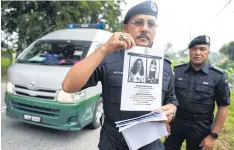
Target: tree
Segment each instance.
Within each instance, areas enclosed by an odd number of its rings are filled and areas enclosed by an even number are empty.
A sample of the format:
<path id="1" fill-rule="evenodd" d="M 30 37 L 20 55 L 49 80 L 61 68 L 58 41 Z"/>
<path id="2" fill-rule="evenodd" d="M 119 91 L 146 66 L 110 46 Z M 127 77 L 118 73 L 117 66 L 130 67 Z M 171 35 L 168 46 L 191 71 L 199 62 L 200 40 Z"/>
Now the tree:
<path id="1" fill-rule="evenodd" d="M 167 53 L 172 50 L 173 46 L 171 42 L 169 42 L 165 44 L 165 51 L 164 49 L 165 53 Z"/>
<path id="2" fill-rule="evenodd" d="M 228 44 L 224 44 L 219 51 L 221 51 L 219 52 L 227 56 L 232 60 L 234 60 L 234 41 L 230 41 Z"/>
<path id="3" fill-rule="evenodd" d="M 65 28 L 67 24 L 72 23 L 79 23 L 83 24 L 94 23 L 107 23 L 110 27 L 110 31 L 119 31 L 121 27 L 119 17 L 121 13 L 120 5 L 121 1 L 113 2 L 115 1 L 52 1 L 2 1 L 2 6 L 1 10 L 2 14 L 2 24 L 1 22 L 2 29 L 7 35 L 11 35 L 16 32 L 18 36 L 17 45 L 17 49 L 18 51 L 23 49 L 35 40 L 44 33 L 50 32 L 54 30 L 59 29 Z M 10 39 L 2 39 L 2 41 L 8 40 Z"/>

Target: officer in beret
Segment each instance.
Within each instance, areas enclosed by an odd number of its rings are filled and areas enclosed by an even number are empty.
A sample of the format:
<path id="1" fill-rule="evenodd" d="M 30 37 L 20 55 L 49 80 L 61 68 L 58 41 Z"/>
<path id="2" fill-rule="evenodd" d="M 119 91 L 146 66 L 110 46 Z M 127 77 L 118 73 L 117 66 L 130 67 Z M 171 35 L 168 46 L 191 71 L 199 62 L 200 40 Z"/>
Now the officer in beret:
<path id="1" fill-rule="evenodd" d="M 207 59 L 210 52 L 210 37 L 206 35 L 202 35 L 193 39 L 188 46 L 189 50 L 190 62 L 186 64 L 182 64 L 175 66 L 174 70 L 175 76 L 175 91 L 179 104 L 175 119 L 171 123 L 171 135 L 166 139 L 165 144 L 166 150 L 180 150 L 182 143 L 186 139 L 187 150 L 210 150 L 214 148 L 219 133 L 226 119 L 228 111 L 228 105 L 230 105 L 230 91 L 227 80 L 225 74 L 222 70 L 211 65 L 207 63 Z M 215 103 L 217 104 L 218 108 L 215 119 L 213 113 L 214 113 Z"/>
<path id="2" fill-rule="evenodd" d="M 97 85 L 98 81 L 101 81 L 102 85 L 102 90 L 104 114 L 104 123 L 101 130 L 100 139 L 98 146 L 100 150 L 127 150 L 129 149 L 124 139 L 122 134 L 116 127 L 115 122 L 118 121 L 128 119 L 142 115 L 150 112 L 128 111 L 121 111 L 120 108 L 123 72 L 124 50 L 135 46 L 150 47 L 152 46 L 156 31 L 158 9 L 156 3 L 151 1 L 145 1 L 131 8 L 127 13 L 124 19 L 124 23 L 122 27 L 122 32 L 117 32 L 104 44 L 98 48 L 90 55 L 72 67 L 64 80 L 62 86 L 64 91 L 70 93 L 76 92 L 88 87 Z M 164 105 L 161 109 L 166 113 L 168 119 L 167 123 L 171 121 L 175 113 L 178 103 L 174 93 L 174 79 L 172 71 L 170 67 L 170 62 L 165 59 L 164 64 L 164 74 L 165 78 L 163 78 L 162 103 Z M 163 150 L 164 146 L 159 139 L 141 148 L 141 150 Z"/>

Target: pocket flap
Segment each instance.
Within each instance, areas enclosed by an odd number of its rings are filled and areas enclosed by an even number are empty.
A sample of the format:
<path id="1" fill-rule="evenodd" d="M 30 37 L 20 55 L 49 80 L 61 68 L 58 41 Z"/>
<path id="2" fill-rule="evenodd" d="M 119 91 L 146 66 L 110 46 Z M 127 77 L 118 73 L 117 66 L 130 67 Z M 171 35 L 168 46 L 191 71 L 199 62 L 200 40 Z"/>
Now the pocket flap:
<path id="1" fill-rule="evenodd" d="M 214 87 L 209 85 L 199 84 L 200 85 L 196 85 L 196 90 L 202 92 L 209 93 L 213 93 L 214 89 Z"/>
<path id="2" fill-rule="evenodd" d="M 182 88 L 186 88 L 187 84 L 186 82 L 176 81 L 175 83 L 175 87 Z"/>
<path id="3" fill-rule="evenodd" d="M 122 75 L 109 75 L 108 78 L 108 86 L 122 86 Z"/>

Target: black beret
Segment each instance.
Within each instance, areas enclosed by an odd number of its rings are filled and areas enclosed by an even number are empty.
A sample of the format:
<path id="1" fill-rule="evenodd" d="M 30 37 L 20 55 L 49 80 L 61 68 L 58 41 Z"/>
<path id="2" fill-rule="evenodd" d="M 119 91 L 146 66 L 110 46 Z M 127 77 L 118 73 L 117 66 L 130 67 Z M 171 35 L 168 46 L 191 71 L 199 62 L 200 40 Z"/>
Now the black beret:
<path id="1" fill-rule="evenodd" d="M 141 3 L 136 5 L 129 10 L 126 14 L 125 18 L 124 19 L 124 24 L 127 24 L 131 17 L 136 15 L 139 14 L 143 14 L 155 16 L 157 19 L 158 9 L 157 4 L 155 2 L 147 0 L 147 1 Z"/>
<path id="2" fill-rule="evenodd" d="M 190 49 L 196 45 L 201 44 L 205 44 L 210 45 L 210 37 L 206 35 L 201 35 L 193 39 L 190 43 L 188 47 Z"/>

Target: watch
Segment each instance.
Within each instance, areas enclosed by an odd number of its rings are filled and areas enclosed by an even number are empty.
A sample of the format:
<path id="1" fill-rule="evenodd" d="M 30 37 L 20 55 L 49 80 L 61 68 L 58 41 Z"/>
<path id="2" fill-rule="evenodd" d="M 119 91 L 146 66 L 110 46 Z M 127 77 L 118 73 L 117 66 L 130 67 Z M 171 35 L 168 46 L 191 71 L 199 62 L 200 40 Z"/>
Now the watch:
<path id="1" fill-rule="evenodd" d="M 213 139 L 217 139 L 218 138 L 218 134 L 216 133 L 210 132 L 210 134 Z"/>

